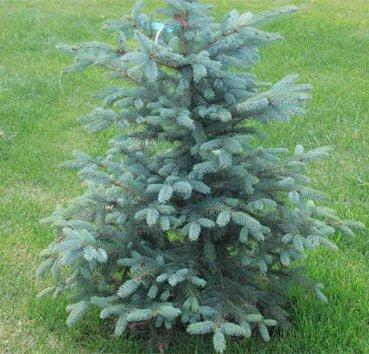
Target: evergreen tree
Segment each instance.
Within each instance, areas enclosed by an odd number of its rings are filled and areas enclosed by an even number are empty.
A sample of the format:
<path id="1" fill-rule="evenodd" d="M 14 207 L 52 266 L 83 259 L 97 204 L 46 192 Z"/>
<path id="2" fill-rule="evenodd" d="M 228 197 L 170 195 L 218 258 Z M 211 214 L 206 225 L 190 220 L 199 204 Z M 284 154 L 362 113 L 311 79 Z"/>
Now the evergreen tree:
<path id="1" fill-rule="evenodd" d="M 309 99 L 310 87 L 296 83 L 296 76 L 289 76 L 270 86 L 260 82 L 250 71 L 259 58 L 258 48 L 282 38 L 276 34 L 259 30 L 260 25 L 282 14 L 293 12 L 293 7 L 257 15 L 233 11 L 219 23 L 209 13 L 209 7 L 194 0 L 166 0 L 166 7 L 159 11 L 162 24 L 141 13 L 141 3 L 135 6 L 129 18 L 107 23 L 106 28 L 118 32 L 117 46 L 94 42 L 63 48 L 76 58 L 70 72 L 96 66 L 107 68 L 116 81 L 123 80 L 122 84 L 108 89 L 101 96 L 104 104 L 80 120 L 89 131 L 96 132 L 115 126 L 119 133 L 104 156 L 93 157 L 78 151 L 69 167 L 76 168 L 87 187 L 86 192 L 67 207 L 59 209 L 47 220 L 57 231 L 57 238 L 43 253 L 45 260 L 39 269 L 40 275 L 50 270 L 55 284 L 40 294 L 70 292 L 72 296 L 67 323 L 72 325 L 94 306 L 100 307 L 102 319 L 110 317 L 116 320 L 115 334 L 119 335 L 139 322 L 151 329 L 183 326 L 189 334 L 212 334 L 214 349 L 219 352 L 225 351 L 226 336 L 249 337 L 255 328 L 265 341 L 269 341 L 269 328 L 277 325 L 283 327 L 289 324 L 285 307 L 286 294 L 293 284 L 304 284 L 325 302 L 321 284 L 312 283 L 298 268 L 289 266 L 306 252 L 321 245 L 336 248 L 329 238 L 337 229 L 351 236 L 360 223 L 340 220 L 331 209 L 315 205 L 324 195 L 310 187 L 305 171 L 307 162 L 328 154 L 325 147 L 306 152 L 299 144 L 292 155 L 282 148 L 265 148 L 261 146 L 261 135 L 254 121 L 288 120 L 291 116 L 302 114 L 304 103 Z"/>

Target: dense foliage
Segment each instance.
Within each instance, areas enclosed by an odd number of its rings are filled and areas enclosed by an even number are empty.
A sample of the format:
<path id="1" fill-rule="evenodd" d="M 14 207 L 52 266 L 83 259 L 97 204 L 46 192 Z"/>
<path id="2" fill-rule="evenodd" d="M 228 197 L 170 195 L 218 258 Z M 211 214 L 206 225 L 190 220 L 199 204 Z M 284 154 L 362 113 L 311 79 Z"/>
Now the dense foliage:
<path id="1" fill-rule="evenodd" d="M 101 318 L 115 318 L 117 336 L 138 323 L 152 329 L 184 326 L 189 334 L 212 334 L 215 351 L 225 351 L 225 335 L 249 337 L 255 328 L 265 340 L 269 340 L 269 327 L 289 325 L 285 308 L 286 293 L 293 284 L 303 284 L 325 302 L 322 286 L 307 279 L 299 269 L 289 265 L 304 256 L 305 251 L 321 245 L 334 248 L 328 237 L 338 230 L 351 235 L 354 227 L 363 227 L 360 223 L 340 220 L 331 209 L 315 205 L 324 195 L 310 187 L 305 171 L 307 162 L 327 154 L 327 147 L 306 152 L 299 144 L 291 156 L 285 149 L 263 148 L 260 144 L 262 135 L 254 121 L 288 120 L 291 116 L 303 113 L 303 105 L 309 98 L 310 86 L 296 83 L 296 76 L 289 76 L 272 85 L 260 82 L 250 71 L 259 58 L 258 47 L 280 39 L 279 35 L 257 29 L 260 25 L 281 14 L 292 12 L 294 7 L 258 15 L 233 11 L 220 23 L 209 15 L 209 7 L 194 0 L 167 0 L 158 22 L 141 13 L 141 4 L 135 6 L 131 17 L 107 23 L 105 27 L 119 33 L 116 46 L 94 42 L 63 48 L 75 56 L 75 64 L 70 70 L 80 70 L 92 65 L 107 68 L 116 81 L 123 80 L 124 84 L 110 88 L 101 94 L 104 104 L 80 121 L 92 132 L 109 129 L 112 124 L 118 132 L 105 156 L 93 157 L 78 151 L 69 166 L 77 169 L 88 190 L 67 207 L 58 209 L 47 221 L 57 230 L 57 237 L 44 253 L 45 260 L 39 270 L 40 275 L 51 269 L 55 285 L 41 292 L 58 294 L 66 291 L 72 295 L 68 324 L 72 325 L 94 306 L 101 308 Z"/>

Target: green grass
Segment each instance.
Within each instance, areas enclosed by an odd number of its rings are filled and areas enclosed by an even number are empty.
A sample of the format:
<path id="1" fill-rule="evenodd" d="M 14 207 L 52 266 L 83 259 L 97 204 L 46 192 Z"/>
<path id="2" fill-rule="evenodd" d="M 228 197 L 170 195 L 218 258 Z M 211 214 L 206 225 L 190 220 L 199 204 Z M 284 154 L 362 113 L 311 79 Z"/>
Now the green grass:
<path id="1" fill-rule="evenodd" d="M 42 286 L 34 278 L 34 271 L 39 261 L 39 253 L 53 238 L 52 232 L 38 225 L 39 219 L 48 215 L 56 206 L 81 193 L 82 188 L 76 176 L 59 168 L 58 164 L 70 158 L 73 149 L 80 149 L 96 154 L 105 150 L 109 136 L 103 134 L 99 139 L 86 135 L 76 122 L 77 117 L 88 112 L 96 104 L 90 96 L 108 83 L 102 73 L 95 71 L 63 77 L 60 72 L 71 61 L 54 48 L 59 43 L 108 38 L 99 28 L 104 19 L 118 18 L 132 6 L 132 0 L 74 0 L 64 1 L 42 0 L 1 0 L 0 5 L 0 127 L 5 135 L 0 144 L 0 352 L 48 353 L 101 352 L 140 353 L 145 351 L 146 345 L 141 339 L 112 338 L 108 328 L 95 315 L 71 330 L 65 324 L 65 299 L 39 301 L 35 296 Z M 297 15 L 279 20 L 268 28 L 284 33 L 286 40 L 263 51 L 264 59 L 255 71 L 265 80 L 274 81 L 289 73 L 299 73 L 302 81 L 314 85 L 314 96 L 307 115 L 288 124 L 272 124 L 267 127 L 270 134 L 269 145 L 292 147 L 298 143 L 311 147 L 330 145 L 335 148 L 329 158 L 312 166 L 311 175 L 316 187 L 327 192 L 332 198 L 332 205 L 343 218 L 352 218 L 368 223 L 369 207 L 369 68 L 369 1 L 307 0 L 294 2 L 302 8 Z M 341 249 L 336 252 L 320 250 L 310 255 L 305 262 L 312 277 L 325 283 L 329 304 L 325 305 L 299 289 L 290 294 L 291 310 L 294 327 L 292 331 L 273 336 L 271 343 L 262 343 L 259 339 L 232 343 L 229 347 L 229 353 L 261 352 L 266 353 L 369 353 L 369 273 L 368 236 L 359 234 L 355 240 L 336 239 Z M 289 3 L 277 0 L 212 0 L 220 14 L 231 8 L 259 10 Z M 208 353 L 211 347 L 202 340 L 186 336 L 174 343 L 169 353 Z"/>

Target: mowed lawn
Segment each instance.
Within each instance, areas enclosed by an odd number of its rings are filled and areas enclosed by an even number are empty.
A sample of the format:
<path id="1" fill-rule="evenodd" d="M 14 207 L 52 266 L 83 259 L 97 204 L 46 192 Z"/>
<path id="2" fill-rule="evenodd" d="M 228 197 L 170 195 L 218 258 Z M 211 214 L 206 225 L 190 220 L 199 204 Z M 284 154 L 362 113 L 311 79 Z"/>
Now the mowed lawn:
<path id="1" fill-rule="evenodd" d="M 0 275 L 0 352 L 47 353 L 105 352 L 142 353 L 148 349 L 145 340 L 128 337 L 114 338 L 108 323 L 102 323 L 96 313 L 72 329 L 66 327 L 65 298 L 40 300 L 35 297 L 42 287 L 33 274 L 40 260 L 39 253 L 53 238 L 52 231 L 39 225 L 39 219 L 50 214 L 57 204 L 62 204 L 84 191 L 76 175 L 57 166 L 71 157 L 72 150 L 81 149 L 96 154 L 104 152 L 110 135 L 88 136 L 77 123 L 77 116 L 87 113 L 98 103 L 91 96 L 109 83 L 104 74 L 96 69 L 74 75 L 60 75 L 71 59 L 55 50 L 56 44 L 113 38 L 100 30 L 103 20 L 122 17 L 131 7 L 133 0 L 0 0 Z M 353 218 L 369 224 L 369 1 L 319 0 L 294 1 L 266 0 L 213 0 L 218 16 L 232 8 L 257 11 L 293 3 L 300 6 L 300 13 L 279 20 L 266 27 L 285 34 L 284 41 L 263 50 L 264 58 L 255 71 L 266 81 L 275 81 L 289 73 L 300 73 L 301 81 L 313 84 L 313 98 L 306 116 L 294 119 L 288 124 L 273 123 L 267 127 L 270 137 L 265 144 L 293 148 L 298 142 L 309 148 L 330 144 L 334 149 L 329 158 L 311 166 L 311 176 L 314 186 L 327 192 L 331 199 L 331 204 L 343 218 Z M 294 326 L 292 331 L 275 334 L 269 344 L 257 339 L 229 342 L 228 353 L 260 352 L 265 353 L 369 353 L 369 236 L 364 233 L 351 240 L 335 237 L 341 249 L 335 252 L 319 250 L 309 255 L 305 262 L 309 275 L 326 284 L 325 292 L 330 301 L 326 306 L 300 288 L 290 294 L 290 310 Z M 168 353 L 211 353 L 211 345 L 200 338 L 184 336 L 174 342 Z M 149 1 L 149 9 L 158 1 Z"/>

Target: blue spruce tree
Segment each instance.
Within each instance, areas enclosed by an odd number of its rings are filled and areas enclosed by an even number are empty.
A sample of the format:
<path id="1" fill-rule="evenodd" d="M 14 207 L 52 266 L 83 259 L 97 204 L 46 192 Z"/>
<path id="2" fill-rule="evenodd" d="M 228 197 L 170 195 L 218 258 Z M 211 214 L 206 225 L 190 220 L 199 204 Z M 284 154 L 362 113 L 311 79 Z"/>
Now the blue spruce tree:
<path id="1" fill-rule="evenodd" d="M 67 292 L 73 294 L 67 322 L 71 326 L 93 307 L 101 308 L 101 319 L 111 317 L 116 321 L 115 334 L 120 335 L 139 322 L 151 329 L 181 327 L 191 334 L 212 334 L 214 349 L 222 353 L 226 347 L 226 336 L 248 337 L 256 329 L 265 341 L 269 341 L 269 327 L 289 325 L 285 308 L 286 293 L 293 284 L 303 284 L 325 302 L 321 284 L 311 282 L 291 263 L 304 256 L 305 251 L 320 246 L 335 248 L 328 237 L 338 230 L 350 235 L 360 223 L 340 220 L 332 210 L 316 205 L 323 195 L 310 187 L 305 171 L 307 163 L 327 154 L 327 147 L 306 151 L 299 144 L 292 155 L 280 148 L 265 148 L 260 145 L 260 133 L 252 121 L 288 120 L 291 116 L 302 114 L 305 102 L 309 99 L 310 87 L 296 83 L 296 76 L 289 76 L 266 88 L 250 71 L 259 58 L 258 48 L 280 39 L 280 35 L 259 30 L 260 25 L 282 14 L 293 12 L 293 7 L 257 15 L 232 11 L 222 22 L 216 22 L 209 12 L 209 7 L 194 0 L 166 0 L 166 7 L 161 11 L 162 24 L 141 13 L 141 3 L 135 6 L 130 18 L 107 23 L 106 28 L 118 32 L 117 46 L 94 42 L 63 48 L 76 58 L 70 72 L 95 65 L 107 68 L 113 77 L 122 80 L 122 85 L 109 88 L 101 95 L 104 104 L 80 120 L 89 131 L 96 132 L 115 126 L 119 132 L 104 156 L 93 157 L 78 151 L 69 167 L 76 168 L 88 188 L 83 195 L 45 220 L 57 230 L 57 238 L 43 253 L 45 259 L 39 269 L 40 275 L 50 270 L 55 284 L 40 294 Z"/>

